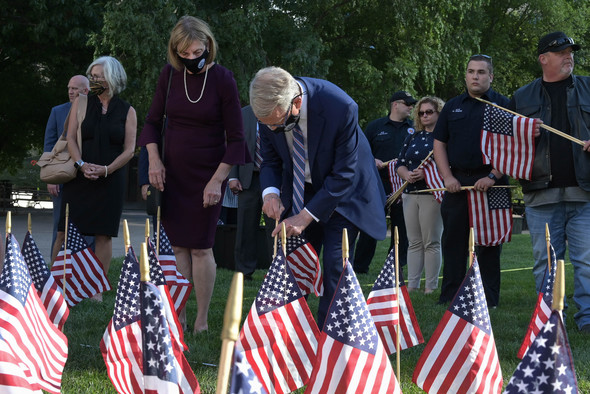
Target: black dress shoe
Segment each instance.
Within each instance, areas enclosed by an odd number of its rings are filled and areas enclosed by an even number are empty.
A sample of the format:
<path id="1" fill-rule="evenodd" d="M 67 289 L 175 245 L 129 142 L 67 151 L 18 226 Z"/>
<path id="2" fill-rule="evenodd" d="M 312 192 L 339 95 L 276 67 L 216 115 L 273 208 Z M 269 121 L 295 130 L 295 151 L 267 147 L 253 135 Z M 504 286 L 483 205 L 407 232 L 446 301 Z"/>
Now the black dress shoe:
<path id="1" fill-rule="evenodd" d="M 243 277 L 244 277 L 244 281 L 253 281 L 253 274 L 244 274 Z"/>

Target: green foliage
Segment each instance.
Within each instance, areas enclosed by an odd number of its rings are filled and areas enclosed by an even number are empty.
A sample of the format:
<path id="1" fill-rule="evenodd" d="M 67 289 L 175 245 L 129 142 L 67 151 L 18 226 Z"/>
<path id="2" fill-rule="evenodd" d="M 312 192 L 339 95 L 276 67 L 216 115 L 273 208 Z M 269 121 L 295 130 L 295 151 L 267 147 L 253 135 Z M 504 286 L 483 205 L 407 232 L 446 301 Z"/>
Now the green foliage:
<path id="1" fill-rule="evenodd" d="M 101 17 L 94 11 L 100 11 L 102 1 L 84 0 L 24 0 L 20 1 L 0 0 L 0 74 L 2 89 L 0 96 L 0 169 L 17 169 L 31 148 L 42 148 L 45 126 L 52 107 L 68 100 L 66 87 L 70 77 L 76 74 L 84 74 L 92 56 L 92 51 L 86 45 L 87 34 L 98 29 L 101 23 Z"/>
<path id="2" fill-rule="evenodd" d="M 128 73 L 129 85 L 123 95 L 137 110 L 139 132 L 149 107 L 159 73 L 166 62 L 166 47 L 170 31 L 180 16 L 188 14 L 200 17 L 209 23 L 219 43 L 218 62 L 232 71 L 237 82 L 242 104 L 248 104 L 248 84 L 257 70 L 268 65 L 282 66 L 293 74 L 329 79 L 347 91 L 359 104 L 359 122 L 363 128 L 369 121 L 387 114 L 387 99 L 394 90 L 408 90 L 417 97 L 434 94 L 446 100 L 463 91 L 465 63 L 472 53 L 486 53 L 495 59 L 495 89 L 506 95 L 540 75 L 536 52 L 536 44 L 540 36 L 552 30 L 564 30 L 584 47 L 590 44 L 590 3 L 584 0 L 497 0 L 297 0 L 291 1 L 245 0 L 233 1 L 151 0 L 24 0 L 19 2 L 0 0 L 3 12 L 0 16 L 0 72 L 5 88 L 0 96 L 0 167 L 16 166 L 32 147 L 41 147 L 44 127 L 51 107 L 66 100 L 65 87 L 71 75 L 84 72 L 95 56 L 110 55 L 119 58 Z M 576 74 L 587 75 L 590 69 L 587 49 L 576 53 Z"/>

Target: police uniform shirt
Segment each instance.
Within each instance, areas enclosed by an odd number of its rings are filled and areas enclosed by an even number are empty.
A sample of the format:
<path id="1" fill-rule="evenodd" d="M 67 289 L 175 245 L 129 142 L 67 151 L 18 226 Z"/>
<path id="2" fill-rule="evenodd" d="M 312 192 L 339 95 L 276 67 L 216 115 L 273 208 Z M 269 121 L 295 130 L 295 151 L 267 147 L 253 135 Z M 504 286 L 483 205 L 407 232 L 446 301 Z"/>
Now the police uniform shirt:
<path id="1" fill-rule="evenodd" d="M 454 172 L 460 170 L 466 171 L 484 168 L 480 143 L 480 138 L 483 122 L 483 115 L 485 107 L 485 103 L 478 101 L 466 92 L 453 98 L 446 103 L 441 112 L 434 131 L 434 139 L 447 144 L 447 152 L 449 163 Z M 504 107 L 508 104 L 509 99 L 490 89 L 481 98 Z"/>
<path id="2" fill-rule="evenodd" d="M 398 158 L 400 152 L 407 136 L 414 133 L 413 122 L 407 118 L 402 122 L 398 122 L 392 121 L 388 116 L 371 121 L 364 132 L 368 140 L 374 157 L 384 162 Z M 391 193 L 391 185 L 389 179 L 389 173 L 387 168 L 378 171 L 387 195 Z"/>

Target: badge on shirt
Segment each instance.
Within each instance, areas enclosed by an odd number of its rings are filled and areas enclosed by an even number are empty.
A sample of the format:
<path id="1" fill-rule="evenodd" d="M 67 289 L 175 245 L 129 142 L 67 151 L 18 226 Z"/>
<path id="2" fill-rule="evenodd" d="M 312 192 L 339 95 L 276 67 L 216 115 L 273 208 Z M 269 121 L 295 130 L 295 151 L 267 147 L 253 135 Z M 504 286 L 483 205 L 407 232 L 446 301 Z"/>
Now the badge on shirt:
<path id="1" fill-rule="evenodd" d="M 410 128 L 407 129 L 407 131 L 409 134 L 413 134 L 415 133 L 415 129 L 410 127 Z"/>

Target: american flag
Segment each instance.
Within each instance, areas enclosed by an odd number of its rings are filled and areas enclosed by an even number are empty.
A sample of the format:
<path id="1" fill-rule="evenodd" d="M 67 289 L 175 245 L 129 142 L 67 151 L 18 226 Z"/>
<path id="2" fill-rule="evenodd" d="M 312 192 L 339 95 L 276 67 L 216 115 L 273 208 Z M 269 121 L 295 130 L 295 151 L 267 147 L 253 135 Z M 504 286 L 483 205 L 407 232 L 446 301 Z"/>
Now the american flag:
<path id="1" fill-rule="evenodd" d="M 247 394 L 252 393 L 263 394 L 267 394 L 267 392 L 262 385 L 248 362 L 243 351 L 235 349 L 230 384 L 230 394 Z"/>
<path id="2" fill-rule="evenodd" d="M 159 262 L 162 268 L 176 312 L 178 313 L 183 310 L 190 296 L 193 286 L 177 269 L 177 265 L 172 246 L 164 230 L 163 225 L 160 225 L 160 232 L 159 236 L 160 240 L 159 253 Z M 153 244 L 156 245 L 156 234 L 153 235 Z"/>
<path id="3" fill-rule="evenodd" d="M 27 266 L 21 253 L 19 245 L 12 234 L 7 234 L 4 268 L 0 277 L 0 336 L 8 345 L 15 360 L 21 364 L 29 382 L 34 389 L 41 389 L 54 393 L 60 393 L 61 382 L 63 370 L 68 354 L 67 338 L 51 321 L 33 285 Z M 2 383 L 9 384 L 11 379 L 5 379 Z"/>
<path id="4" fill-rule="evenodd" d="M 435 161 L 431 156 L 421 167 L 424 171 L 425 179 L 428 188 L 434 189 L 445 188 L 444 182 L 440 176 Z M 442 202 L 444 191 L 434 191 L 433 194 L 436 200 L 440 203 Z"/>
<path id="5" fill-rule="evenodd" d="M 395 170 L 395 164 L 397 163 L 397 159 L 395 159 L 390 161 L 388 165 L 389 177 L 392 188 L 392 195 L 394 194 L 400 189 L 404 186 L 404 180 L 399 176 Z M 401 203 L 401 199 L 397 198 L 397 203 Z"/>
<path id="6" fill-rule="evenodd" d="M 112 289 L 103 268 L 102 264 L 83 238 L 74 224 L 70 222 L 68 227 L 67 242 L 67 254 L 68 258 L 65 262 L 66 268 L 66 282 L 65 295 L 67 303 L 70 307 L 74 306 L 82 300 Z M 64 268 L 64 250 L 62 249 L 59 253 L 56 260 L 51 268 L 51 272 L 58 284 L 63 288 Z"/>
<path id="7" fill-rule="evenodd" d="M 484 164 L 490 164 L 497 170 L 514 178 L 530 180 L 532 173 L 532 166 L 535 154 L 535 146 L 533 133 L 534 119 L 516 116 L 498 108 L 486 104 L 481 137 L 481 150 L 483 154 Z"/>
<path id="8" fill-rule="evenodd" d="M 500 393 L 502 388 L 502 376 L 491 325 L 484 291 L 478 264 L 475 259 L 455 297 L 429 341 L 419 359 L 413 374 L 413 382 L 428 393 Z"/>
<path id="9" fill-rule="evenodd" d="M 101 340 L 100 347 L 107 369 L 107 373 L 117 392 L 130 394 L 170 392 L 181 393 L 200 393 L 199 385 L 177 341 L 171 333 L 164 308 L 164 303 L 157 287 L 149 282 L 140 282 L 139 265 L 131 247 L 123 263 L 119 280 L 113 316 Z"/>
<path id="10" fill-rule="evenodd" d="M 325 324 L 320 339 L 319 349 L 311 378 L 306 389 L 305 393 L 386 393 L 402 393 L 385 350 L 373 321 L 358 281 L 348 260 L 341 276 L 328 312 Z"/>
<path id="11" fill-rule="evenodd" d="M 305 385 L 309 379 L 315 358 L 319 331 L 305 299 L 286 261 L 282 249 L 279 248 L 241 330 L 239 339 L 236 345 L 236 351 L 243 351 L 247 361 L 267 392 L 289 393 Z"/>
<path id="12" fill-rule="evenodd" d="M 527 393 L 579 393 L 574 365 L 565 329 L 559 312 L 553 310 L 549 319 L 523 358 L 509 382 L 504 392 L 508 394 Z"/>
<path id="13" fill-rule="evenodd" d="M 391 250 L 381 271 L 368 297 L 367 302 L 368 307 L 378 332 L 385 348 L 388 354 L 393 354 L 396 350 L 396 328 L 399 319 L 400 325 L 400 349 L 404 349 L 415 346 L 424 342 L 412 304 L 406 287 L 402 277 L 399 286 L 401 295 L 398 303 L 398 298 L 396 293 L 395 278 L 395 251 Z"/>
<path id="14" fill-rule="evenodd" d="M 26 365 L 19 361 L 12 350 L 9 345 L 4 339 L 0 337 L 0 392 L 10 394 L 20 394 L 29 393 L 42 394 L 41 388 L 39 386 L 34 380 L 30 371 Z"/>
<path id="15" fill-rule="evenodd" d="M 56 326 L 59 330 L 63 331 L 63 326 L 69 315 L 69 311 L 61 289 L 51 274 L 30 232 L 27 232 L 22 249 L 22 254 L 27 265 L 32 279 L 38 295 L 46 309 L 50 319 Z"/>
<path id="16" fill-rule="evenodd" d="M 517 357 L 522 359 L 533 341 L 549 319 L 552 310 L 551 308 L 553 300 L 553 290 L 556 272 L 556 257 L 552 245 L 551 247 L 551 269 L 546 270 L 542 289 L 538 296 L 537 302 L 530 322 L 522 344 L 518 352 Z"/>
<path id="17" fill-rule="evenodd" d="M 153 243 L 150 240 L 147 245 L 151 282 L 159 288 L 164 304 L 163 310 L 165 311 L 168 320 L 169 328 L 174 337 L 178 340 L 179 346 L 184 350 L 188 350 L 188 348 L 184 341 L 184 334 L 183 329 L 178 319 L 178 316 L 169 292 L 169 288 L 166 281 L 161 267 L 158 261 Z"/>
<path id="18" fill-rule="evenodd" d="M 474 239 L 475 245 L 488 246 L 496 246 L 511 240 L 512 222 L 512 208 L 509 188 L 498 188 L 492 187 L 486 192 L 477 191 L 472 189 L 467 190 L 470 227 L 474 227 Z"/>
<path id="19" fill-rule="evenodd" d="M 314 292 L 317 297 L 323 295 L 323 284 L 320 264 L 318 255 L 312 245 L 300 236 L 296 236 L 287 238 L 287 261 L 292 272 L 298 284 L 304 295 Z"/>

